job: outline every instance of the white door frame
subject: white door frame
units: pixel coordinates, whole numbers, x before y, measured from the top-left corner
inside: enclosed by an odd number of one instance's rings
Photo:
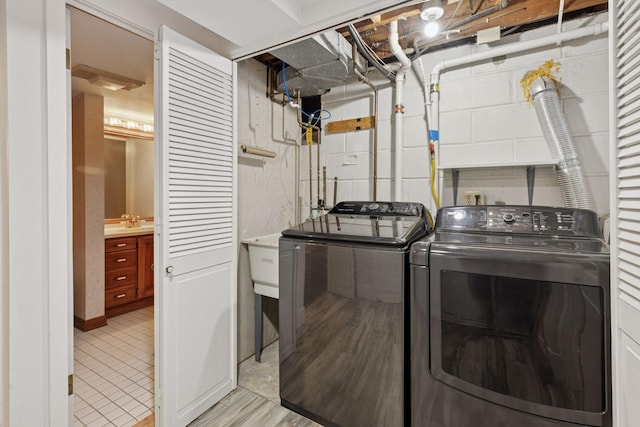
[[[67,139],[68,129],[66,70],[66,16],[64,0],[34,0],[10,1],[0,0],[3,11],[1,17],[6,45],[5,69],[0,77],[2,102],[7,108],[2,113],[2,149],[3,175],[1,240],[3,261],[3,328],[3,425],[69,425],[72,421],[69,416],[70,399],[66,392],[69,362],[70,318],[69,297],[72,273],[70,266],[71,236],[70,146]]]
[[[147,31],[122,17],[107,12],[83,0],[62,0],[65,4],[65,10],[68,11],[68,6],[74,7],[93,16],[100,18],[122,29],[136,34],[152,43],[154,42],[154,34]],[[70,343],[70,349],[68,358],[71,368],[73,368],[74,359],[73,334],[73,280],[70,280],[69,295],[70,304],[67,309],[71,312],[70,319],[71,324],[69,341]],[[71,128],[71,117],[69,114],[68,119],[68,149],[70,154],[72,149]],[[71,175],[72,171],[71,158],[69,156],[69,163],[67,169],[69,172],[69,185],[68,194],[70,199],[72,199]],[[73,425],[74,417],[72,399],[68,406],[70,425]],[[72,217],[73,215],[71,202],[70,204],[69,219],[70,235],[71,243],[73,230]],[[70,249],[68,261],[72,272],[73,270],[73,255]],[[154,365],[158,364],[159,356],[156,352],[154,355]],[[154,157],[154,168],[158,167],[156,159]],[[154,317],[154,323],[158,321],[157,314]],[[69,23],[68,21],[66,30],[70,32]],[[71,94],[71,86],[67,92]],[[69,113],[70,111],[70,96],[69,98]],[[154,59],[150,57],[150,62]]]
[[[146,31],[144,27],[137,24],[126,18],[101,9],[85,0],[66,0],[67,4],[94,16],[96,16],[116,26],[125,30],[130,31],[152,42],[153,44],[155,38],[154,33]],[[156,341],[158,338],[158,331],[159,325],[162,321],[160,313],[161,304],[159,304],[161,295],[159,275],[162,268],[157,268],[155,273],[156,277],[154,281],[156,300],[156,307],[154,310],[154,318],[156,337]],[[158,370],[162,363],[162,356],[158,349],[158,343],[156,342],[155,346],[154,360],[156,375],[156,393],[158,389]],[[230,351],[230,356],[234,365],[236,361],[236,347],[235,343]],[[160,167],[158,157],[154,157],[154,169],[159,171]],[[156,260],[155,265],[162,267],[162,263],[158,261],[159,251],[155,250]],[[73,421],[73,408],[70,404],[69,416],[71,421]],[[236,262],[234,257],[233,280],[235,283],[235,268]],[[161,396],[155,396],[156,409]],[[71,348],[70,360],[73,365],[73,348]],[[235,387],[236,379],[234,369],[233,374],[233,387]],[[157,241],[159,237],[157,229],[153,236]],[[160,414],[156,414],[156,422],[161,421]],[[235,78],[235,64],[232,65],[234,80]],[[158,181],[156,181],[153,185],[157,192]],[[73,289],[72,284],[69,291],[72,295]],[[236,331],[234,322],[233,333],[235,336]],[[234,217],[234,224],[233,229],[235,229],[235,214]],[[232,247],[236,247],[235,239]],[[234,198],[234,207],[237,201]],[[71,148],[70,141],[69,143],[69,151]],[[235,248],[231,251],[235,254]],[[70,255],[70,261],[72,264],[72,258]],[[69,338],[73,341],[73,335]],[[155,214],[157,217],[158,213],[156,210]],[[234,140],[234,147],[237,145]],[[158,221],[155,226],[159,226]],[[233,158],[235,159],[235,150]],[[157,80],[154,84],[158,84]]]

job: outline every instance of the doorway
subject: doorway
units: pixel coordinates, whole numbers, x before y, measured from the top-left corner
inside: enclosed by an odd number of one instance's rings
[[[131,426],[153,414],[154,407],[154,310],[152,306],[153,274],[146,270],[153,269],[153,243],[149,244],[149,237],[153,240],[154,190],[153,165],[154,69],[153,42],[75,8],[70,8],[72,97],[90,97],[82,118],[86,128],[99,129],[92,146],[83,144],[82,159],[77,161],[74,138],[74,305],[74,352],[74,425],[102,425]],[[105,238],[126,240],[136,245],[123,251],[106,251]],[[125,252],[133,257],[131,262],[121,263]],[[82,233],[81,244],[76,244],[76,233]],[[81,190],[76,190],[75,181],[85,184]],[[85,207],[78,216],[76,208],[79,204]],[[74,109],[74,134],[76,117]]]

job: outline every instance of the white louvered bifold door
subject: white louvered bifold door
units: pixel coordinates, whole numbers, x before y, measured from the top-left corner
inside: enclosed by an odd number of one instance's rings
[[[612,0],[610,4],[611,40],[611,57],[614,76],[612,94],[614,109],[612,128],[615,164],[614,175],[615,204],[612,208],[613,221],[612,240],[612,295],[614,311],[613,352],[614,368],[614,413],[615,425],[622,427],[640,426],[640,406],[637,401],[640,394],[640,0]]]
[[[156,388],[158,396],[157,421],[161,426],[185,426],[236,387],[236,304],[235,169],[235,64],[164,26],[160,29],[157,46],[156,99],[157,170],[156,215],[157,234],[156,257],[157,273],[156,316],[156,349],[160,361],[156,367]]]

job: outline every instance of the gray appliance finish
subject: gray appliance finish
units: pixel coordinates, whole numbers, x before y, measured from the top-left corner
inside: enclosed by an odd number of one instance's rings
[[[284,231],[279,243],[280,271],[279,331],[280,335],[280,394],[282,405],[327,426],[408,426],[409,407],[404,403],[408,396],[408,311],[405,307],[409,281],[409,249],[411,244],[432,232],[433,224],[429,213],[419,203],[381,202],[340,202],[327,214]]]
[[[467,206],[443,208],[437,212],[435,233],[429,238],[415,243],[411,250],[411,419],[414,426],[447,427],[482,427],[509,426],[528,427],[611,426],[611,396],[609,250],[602,238],[596,215],[588,210],[531,206]]]

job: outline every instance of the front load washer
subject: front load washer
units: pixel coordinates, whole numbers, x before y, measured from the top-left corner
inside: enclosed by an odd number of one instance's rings
[[[279,243],[280,269],[279,333],[280,379],[280,394],[282,405],[327,426],[363,427],[408,425],[408,365],[408,307],[409,249],[411,244],[432,232],[433,227],[431,217],[421,204],[398,202],[340,202],[327,214],[284,231]]]
[[[437,212],[435,233],[430,238],[413,244],[411,254],[411,415],[413,427],[528,427],[611,426],[611,394],[609,256],[608,247],[602,239],[596,215],[588,210],[529,206],[467,206],[443,208]]]

